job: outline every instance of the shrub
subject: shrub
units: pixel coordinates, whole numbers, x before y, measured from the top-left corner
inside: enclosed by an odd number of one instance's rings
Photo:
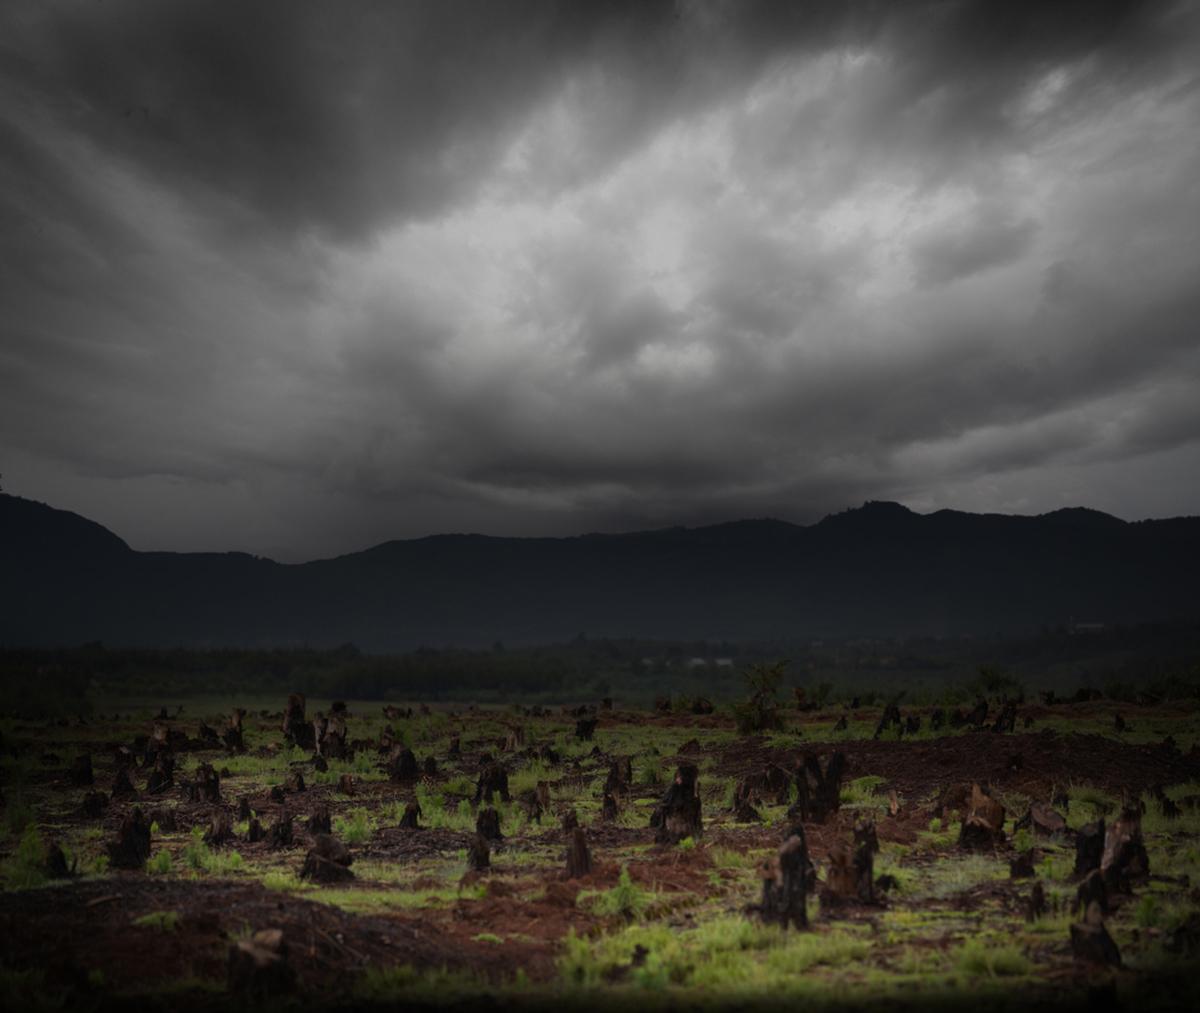
[[[757,732],[783,729],[783,723],[778,696],[778,689],[783,679],[788,662],[784,660],[771,663],[759,663],[749,666],[742,674],[750,693],[749,697],[744,701],[734,704],[733,709],[739,734],[745,735]]]
[[[597,895],[594,907],[595,912],[602,915],[618,915],[630,920],[641,918],[651,902],[653,895],[632,882],[627,867],[623,866],[616,886]]]

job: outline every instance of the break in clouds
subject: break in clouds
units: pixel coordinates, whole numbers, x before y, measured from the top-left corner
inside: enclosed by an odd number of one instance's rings
[[[915,507],[1031,512],[1084,504],[1129,517],[1197,512],[1200,495],[1200,42],[1197,3],[385,3],[27,2],[0,11],[0,464],[6,490],[94,516],[139,548],[243,549],[295,560],[443,530],[556,534],[772,515],[803,522],[872,497]]]

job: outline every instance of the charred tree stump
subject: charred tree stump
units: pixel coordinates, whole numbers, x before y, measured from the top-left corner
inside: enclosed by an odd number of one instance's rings
[[[1034,922],[1043,916],[1047,910],[1047,904],[1044,887],[1040,880],[1035,880],[1032,886],[1030,894],[1025,905],[1025,917],[1027,921]]]
[[[1011,701],[1005,703],[991,729],[995,733],[1011,733],[1015,732],[1016,717],[1016,703]]]
[[[1015,859],[1010,861],[1010,879],[1031,878],[1035,877],[1036,873],[1033,860],[1033,855],[1032,851],[1021,852]]]
[[[96,791],[85,794],[82,804],[82,813],[85,818],[94,819],[102,818],[108,803],[108,798],[104,793]]]
[[[305,712],[306,703],[304,695],[300,693],[294,693],[289,695],[282,725],[282,731],[286,739],[292,744],[305,751],[312,751],[317,747],[312,727],[306,719]]]
[[[988,702],[984,699],[980,699],[975,706],[965,717],[965,723],[977,726],[982,725],[986,720],[989,709]]]
[[[204,835],[203,842],[215,846],[222,846],[234,838],[232,822],[228,813],[222,809],[213,814],[210,824]]]
[[[281,929],[270,929],[256,932],[250,939],[237,942],[229,948],[227,962],[227,988],[230,993],[247,999],[264,1000],[291,993],[295,989],[296,979],[294,969],[287,963],[287,950]]]
[[[94,775],[92,761],[90,754],[82,754],[75,757],[68,771],[67,780],[73,787],[86,787],[94,784]]]
[[[290,848],[294,842],[294,829],[292,816],[288,813],[282,812],[270,827],[268,833],[269,846],[273,849],[281,849]]]
[[[256,843],[266,838],[266,833],[257,817],[252,817],[249,819],[246,837],[247,842],[252,843]]]
[[[422,763],[422,771],[424,776],[428,778],[435,778],[438,774],[438,765],[436,760],[432,755],[428,755]]]
[[[422,813],[419,803],[415,801],[407,803],[399,825],[402,828],[415,830],[420,829],[419,823],[419,819]]]
[[[476,823],[476,833],[484,838],[501,842],[503,836],[501,832],[499,814],[494,808],[488,807],[478,812]]]
[[[414,754],[410,748],[400,745],[395,745],[389,757],[387,763],[387,770],[390,781],[399,783],[410,784],[418,780],[420,776],[420,769]]]
[[[220,800],[219,775],[211,764],[203,763],[198,766],[193,780],[187,787],[188,800],[218,804]]]
[[[543,812],[549,811],[551,804],[549,781],[544,780],[538,780],[535,790],[537,801]]]
[[[575,735],[578,739],[585,741],[591,741],[598,723],[596,718],[581,718],[576,722]]]
[[[352,775],[348,773],[344,773],[339,777],[338,786],[339,792],[348,796],[352,796],[356,794],[356,789],[354,779]]]
[[[1149,862],[1141,831],[1141,815],[1137,808],[1131,806],[1125,808],[1120,816],[1108,829],[1105,835],[1100,867],[1108,893],[1129,893],[1133,883],[1146,880],[1149,875]]]
[[[174,785],[174,771],[175,763],[173,754],[168,751],[164,750],[157,754],[154,764],[154,768],[148,776],[146,789],[149,794],[159,794]]]
[[[123,819],[116,840],[107,845],[110,866],[114,868],[138,870],[143,869],[149,857],[151,848],[151,834],[150,825],[143,815],[141,808],[135,806],[132,812]]]
[[[846,763],[844,754],[840,751],[834,753],[823,771],[817,758],[811,754],[806,755],[798,767],[796,776],[797,800],[788,810],[788,815],[791,819],[806,822],[823,822],[840,807],[840,789]]]
[[[245,752],[245,748],[243,729],[243,719],[245,715],[245,710],[241,708],[235,708],[231,714],[226,728],[222,735],[222,741],[225,747],[231,754]]]
[[[790,923],[798,930],[807,928],[808,923],[806,906],[809,883],[809,863],[805,836],[802,825],[786,840],[777,853],[762,866],[763,885],[761,902],[757,910],[763,922],[777,924],[786,930]]]
[[[563,832],[568,835],[575,829],[579,827],[578,815],[576,810],[573,807],[568,809],[562,814],[561,823]]]
[[[879,739],[885,731],[892,727],[896,727],[902,729],[902,718],[898,706],[894,703],[890,703],[886,705],[882,715],[874,733],[874,738]]]
[[[286,793],[301,793],[306,791],[307,787],[302,774],[299,770],[293,770],[288,775],[283,786]]]
[[[1084,825],[1076,833],[1076,856],[1073,874],[1078,877],[1086,876],[1094,870],[1099,870],[1104,852],[1105,832],[1105,820],[1101,819]]]
[[[477,782],[474,800],[475,804],[485,803],[491,805],[494,801],[495,795],[499,794],[501,801],[506,802],[512,801],[509,792],[507,773],[500,764],[490,763],[483,768]]]
[[[612,793],[606,791],[603,796],[601,815],[601,821],[606,822],[615,822],[619,817],[619,808],[616,799]]]
[[[846,716],[842,714],[832,728],[833,732],[842,732],[848,730],[848,722]]]
[[[1076,960],[1081,962],[1109,966],[1120,967],[1122,963],[1119,951],[1104,925],[1102,913],[1097,905],[1093,904],[1088,908],[1083,920],[1070,926],[1070,937],[1073,954]]]
[[[921,725],[921,716],[914,714],[909,714],[905,720],[905,732],[908,734],[914,734],[920,731]]]
[[[656,842],[660,844],[676,844],[685,837],[699,838],[702,833],[701,804],[697,779],[698,771],[694,764],[681,764],[677,770],[672,784],[651,816],[650,826],[656,829]]]
[[[115,800],[119,798],[127,798],[136,796],[136,790],[132,782],[127,768],[122,768],[117,769],[114,779],[111,791],[111,797]]]
[[[939,731],[945,726],[946,720],[946,711],[942,708],[935,708],[930,715],[930,728],[934,731]]]
[[[173,808],[162,808],[151,811],[149,815],[149,819],[152,825],[157,823],[160,832],[170,834],[178,831],[178,822]]]
[[[963,820],[958,843],[960,848],[971,850],[988,850],[996,847],[1004,842],[1003,826],[1005,815],[1004,807],[989,795],[977,784],[973,784],[965,818]]]
[[[461,744],[459,736],[451,739],[448,749],[448,756],[452,758],[458,758],[461,754]]]
[[[349,867],[353,861],[347,846],[330,835],[318,834],[314,839],[313,845],[307,853],[300,872],[300,878],[324,883],[347,881],[355,878]]]
[[[1099,869],[1094,869],[1085,876],[1078,886],[1072,906],[1072,913],[1082,915],[1086,913],[1094,903],[1103,914],[1109,912],[1108,892],[1103,875]]]
[[[251,819],[253,815],[249,799],[247,796],[242,796],[238,801],[237,818],[240,821],[245,821]]]
[[[490,868],[490,851],[487,838],[482,833],[476,833],[467,854],[469,868],[474,871],[481,872]]]
[[[1048,805],[1040,802],[1033,802],[1024,817],[1015,824],[1015,830],[1029,829],[1034,836],[1048,838],[1064,835],[1069,831],[1065,818]]]
[[[331,814],[328,805],[320,803],[311,810],[306,823],[307,830],[310,835],[325,834],[331,834]]]
[[[702,697],[698,697],[692,702],[691,711],[692,715],[710,715],[714,713],[714,706],[712,702],[706,698]]]
[[[852,842],[841,842],[832,849],[829,856],[830,863],[825,883],[820,895],[823,909],[835,910],[848,904],[876,904],[874,888],[873,856],[880,849],[873,821],[864,819],[856,825]]]
[[[592,861],[585,834],[581,828],[577,827],[572,830],[566,859],[567,879],[575,879],[588,875],[592,870]]]

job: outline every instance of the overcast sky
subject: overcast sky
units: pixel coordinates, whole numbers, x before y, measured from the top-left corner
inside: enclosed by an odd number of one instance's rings
[[[914,508],[1036,513],[1077,504],[1132,518],[1200,513],[1200,23],[1196,3],[604,3],[250,3],[9,0],[0,7],[0,470],[5,490],[90,515],[140,549],[238,549],[295,561],[440,531],[559,535],[770,515],[803,523],[869,499],[896,499]]]

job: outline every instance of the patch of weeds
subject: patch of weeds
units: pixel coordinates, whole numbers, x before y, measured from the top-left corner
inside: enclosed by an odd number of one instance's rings
[[[179,912],[171,910],[160,910],[151,912],[133,920],[132,924],[136,927],[151,929],[163,933],[173,932],[177,929],[180,918]]]
[[[852,780],[841,787],[840,800],[845,805],[870,805],[877,801],[875,794],[877,788],[887,782],[885,777],[874,775],[869,775]]]
[[[162,875],[171,873],[173,865],[172,857],[169,851],[165,849],[161,849],[148,860],[146,867],[147,872],[151,874]]]
[[[641,919],[654,898],[653,894],[634,883],[631,879],[627,867],[623,865],[617,884],[608,890],[594,894],[593,911],[601,916],[619,916],[629,920]]]
[[[203,840],[204,829],[200,826],[192,829],[191,839],[183,851],[183,861],[194,872],[216,875],[223,875],[240,870],[243,864],[242,856],[236,851],[222,852],[211,849]]]
[[[487,932],[476,934],[473,938],[472,936],[473,941],[480,942],[486,942],[496,944],[503,944],[503,938],[493,933]]]
[[[36,825],[31,823],[26,826],[14,854],[3,865],[3,876],[6,889],[27,889],[43,885],[46,880],[44,869],[46,858],[46,848]]]
[[[333,825],[336,834],[347,844],[360,844],[369,841],[375,830],[374,820],[365,808],[356,808],[345,815],[335,817]]]
[[[683,851],[688,851],[696,849],[696,840],[690,835],[679,840],[677,847]]]
[[[1001,945],[996,942],[973,939],[963,944],[955,953],[954,962],[959,971],[970,976],[984,976],[994,978],[1026,975],[1032,970],[1032,964],[1019,949],[1011,945]]]
[[[295,892],[309,889],[308,885],[291,872],[273,871],[265,874],[261,880],[263,886],[267,889],[286,892]]]

